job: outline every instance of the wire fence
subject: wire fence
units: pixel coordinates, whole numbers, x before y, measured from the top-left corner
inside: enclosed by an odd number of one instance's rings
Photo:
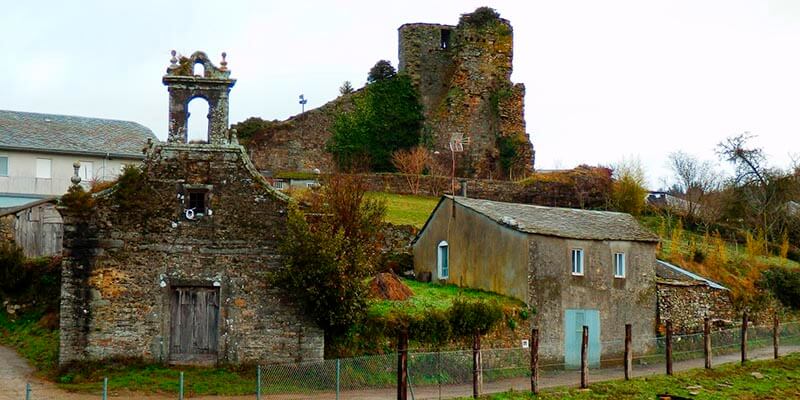
[[[408,351],[407,358],[408,399],[436,399],[472,396],[474,383],[480,393],[492,393],[513,390],[531,390],[531,348],[484,348],[474,354],[472,349],[440,351]],[[292,400],[301,399],[386,399],[397,398],[399,353],[289,364],[259,365],[253,394],[256,399]],[[664,336],[633,340],[632,370],[634,376],[665,374],[667,342]],[[590,382],[624,378],[625,339],[601,341],[600,359],[588,364]],[[704,367],[704,334],[691,334],[672,335],[671,349],[675,370]],[[576,366],[564,362],[563,358],[543,357],[538,364],[538,387],[577,386],[581,380],[581,371]],[[741,325],[713,331],[710,335],[713,365],[740,360],[742,332]],[[748,359],[771,358],[773,354],[773,325],[765,326],[748,326],[746,343]],[[781,353],[800,352],[800,321],[781,323],[777,334]],[[14,398],[27,399],[58,399],[37,386],[24,388],[14,388]],[[102,392],[85,398],[107,398],[107,391]],[[183,390],[174,397],[182,400]],[[476,370],[473,360],[476,356],[478,361]]]

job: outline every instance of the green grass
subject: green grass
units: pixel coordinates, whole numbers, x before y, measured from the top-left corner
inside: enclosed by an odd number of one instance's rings
[[[41,373],[51,375],[55,373],[57,366],[59,342],[59,333],[57,329],[53,331],[39,327],[38,321],[42,314],[36,313],[23,316],[13,321],[4,311],[0,311],[0,344],[14,348],[22,357],[26,359]]]
[[[501,400],[545,399],[655,399],[657,394],[669,394],[697,399],[779,399],[800,397],[800,354],[792,354],[778,360],[758,361],[749,362],[744,366],[729,364],[710,370],[699,369],[678,373],[671,377],[665,376],[656,376],[625,381],[614,381],[598,383],[590,383],[589,390],[568,389],[558,388],[544,391],[537,396],[520,392],[510,392],[482,397],[486,399]],[[757,379],[750,374],[756,371],[764,375],[764,379]],[[692,386],[701,386],[700,389],[686,389]],[[699,392],[695,395],[689,395],[692,390]]]
[[[398,225],[412,225],[418,228],[422,227],[440,199],[435,197],[411,195],[403,195],[375,192],[371,192],[367,195],[372,198],[384,198],[387,202],[387,209],[386,222]]]
[[[525,307],[524,303],[515,299],[490,292],[475,289],[463,288],[450,284],[427,283],[400,278],[403,282],[411,288],[415,295],[404,301],[392,301],[388,300],[374,301],[370,306],[369,313],[373,316],[385,316],[394,311],[399,311],[410,315],[419,316],[431,310],[447,310],[459,296],[466,299],[471,300],[496,301],[505,308],[521,308]]]

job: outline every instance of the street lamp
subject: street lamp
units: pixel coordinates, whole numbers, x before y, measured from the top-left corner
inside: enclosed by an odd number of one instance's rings
[[[307,99],[305,99],[303,94],[300,94],[299,97],[299,103],[301,106],[301,113],[305,112],[304,111],[304,107],[307,102]]]

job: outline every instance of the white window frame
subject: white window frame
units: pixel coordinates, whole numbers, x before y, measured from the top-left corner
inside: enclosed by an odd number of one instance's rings
[[[571,274],[574,276],[585,276],[585,259],[584,250],[581,248],[573,248],[571,251]]]
[[[614,278],[626,278],[626,257],[624,252],[615,252],[613,258],[614,274]]]
[[[82,180],[82,182],[86,183],[91,182],[94,178],[94,163],[91,161],[80,161],[79,174]],[[87,168],[87,166],[91,166],[91,168]]]
[[[0,176],[6,177],[9,176],[9,157],[4,155],[0,155],[0,160],[4,159],[5,161],[5,173],[2,172],[2,170],[0,170]]]
[[[280,180],[276,180],[275,182],[274,180],[274,188],[281,190],[284,189],[284,181]]]
[[[437,275],[439,279],[448,279],[449,277],[450,262],[449,257],[449,246],[448,242],[443,240],[438,244],[437,249]],[[447,265],[443,269],[443,264]],[[443,263],[443,258],[445,262]]]
[[[46,158],[36,158],[36,179],[52,179],[52,159]],[[41,163],[46,160],[47,164],[46,177],[44,173],[43,168],[45,164]]]

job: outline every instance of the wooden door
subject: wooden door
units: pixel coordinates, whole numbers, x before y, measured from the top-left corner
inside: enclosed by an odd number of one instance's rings
[[[218,288],[204,287],[179,287],[172,290],[171,312],[170,359],[174,361],[203,362],[211,362],[216,361],[218,342],[219,295]]]

